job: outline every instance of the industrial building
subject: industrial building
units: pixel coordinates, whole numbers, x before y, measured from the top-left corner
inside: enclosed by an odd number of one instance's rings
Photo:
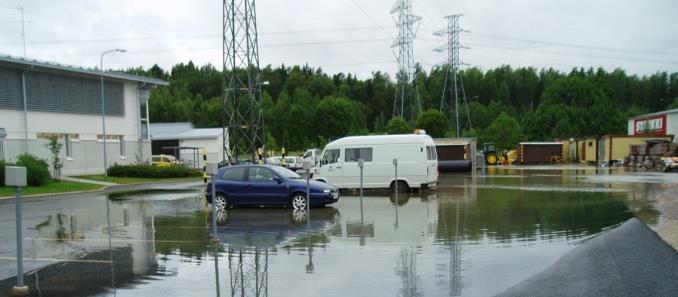
[[[115,163],[126,164],[148,160],[151,153],[148,125],[149,121],[147,104],[151,88],[160,85],[169,85],[167,81],[121,73],[100,71],[47,62],[0,55],[0,159],[12,162],[21,154],[27,153],[51,161],[52,156],[46,145],[51,137],[57,137],[62,144],[61,155],[63,162],[62,175],[95,174],[104,173],[103,149],[104,137],[102,119],[101,81],[102,75],[104,80],[107,159],[109,166]]]
[[[222,160],[224,152],[224,147],[228,147],[228,134],[221,128],[194,128],[192,124],[187,122],[180,122],[178,123],[155,123],[150,126],[152,145],[152,154],[157,155],[164,154],[173,156],[187,166],[197,168],[202,168],[203,164],[202,155],[206,152],[208,162],[218,162]],[[224,133],[227,139],[224,141]]]
[[[677,135],[678,131],[678,109],[669,110],[633,117],[628,120],[628,135],[639,136],[658,136]],[[678,140],[674,139],[672,140],[675,142]]]
[[[563,158],[563,142],[521,142],[519,146],[517,162],[520,164],[547,164]]]

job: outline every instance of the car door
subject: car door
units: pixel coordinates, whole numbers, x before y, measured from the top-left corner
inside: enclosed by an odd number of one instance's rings
[[[321,173],[320,177],[324,178],[329,184],[341,186],[342,182],[343,175],[341,158],[341,149],[337,148],[333,149],[327,149],[323,155],[321,163]]]
[[[286,186],[282,183],[282,179],[278,175],[268,168],[261,166],[251,166],[248,171],[247,185],[245,189],[245,196],[246,203],[255,205],[260,204],[276,204],[287,203],[285,202],[281,202],[281,198],[285,193]]]
[[[223,174],[217,183],[217,187],[218,187],[220,191],[225,192],[231,204],[242,204],[244,196],[244,188],[246,181],[245,179],[246,167],[233,167],[225,170]]]

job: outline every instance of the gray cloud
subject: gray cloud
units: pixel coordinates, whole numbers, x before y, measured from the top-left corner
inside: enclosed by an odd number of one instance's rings
[[[462,35],[462,41],[472,49],[462,51],[462,58],[466,63],[486,69],[500,65],[550,67],[566,71],[578,66],[589,67],[622,68],[631,73],[648,74],[658,71],[678,71],[678,21],[676,17],[678,2],[669,0],[585,1],[483,0],[469,1],[413,0],[415,14],[423,16],[415,46],[415,58],[427,69],[445,59],[445,55],[431,51],[445,40],[432,34],[445,26],[444,15],[463,12],[462,26],[471,32]],[[156,63],[167,69],[176,63],[191,60],[199,64],[221,65],[221,2],[213,0],[145,1],[120,0],[90,1],[85,0],[39,1],[4,0],[0,7],[0,53],[22,56],[19,16],[18,11],[6,8],[21,5],[25,8],[29,58],[93,67],[98,65],[100,52],[117,47],[128,49],[128,53],[106,56],[106,66],[115,68],[141,66],[148,67]],[[352,72],[364,77],[377,70],[392,73],[397,69],[390,45],[396,32],[390,13],[393,0],[261,0],[257,3],[261,64],[286,65],[307,63],[330,72]]]

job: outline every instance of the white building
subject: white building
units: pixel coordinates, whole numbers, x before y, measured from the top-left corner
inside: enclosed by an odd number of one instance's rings
[[[670,110],[654,113],[633,117],[628,120],[628,135],[646,135],[655,136],[678,135],[678,108]],[[673,142],[678,142],[678,139],[674,138]]]
[[[101,88],[101,75],[104,79],[107,159],[109,166],[115,163],[124,164],[148,160],[151,152],[148,130],[149,121],[147,105],[150,89],[158,85],[168,85],[168,82],[151,78],[112,72],[104,72],[45,62],[0,55],[0,158],[12,162],[20,155],[26,153],[48,160],[53,158],[46,146],[49,137],[57,137],[62,144],[61,157],[63,161],[62,175],[95,174],[104,172],[103,148]]]
[[[218,162],[222,160],[224,156],[224,149],[228,144],[228,134],[221,128],[194,128],[192,124],[187,122],[181,122],[179,123],[155,123],[150,125],[150,131],[152,143],[152,149],[153,155],[165,154],[174,156],[185,164],[191,167],[200,168],[204,165],[202,159],[202,155],[206,150],[208,162]],[[224,141],[224,134],[226,134],[226,140]]]

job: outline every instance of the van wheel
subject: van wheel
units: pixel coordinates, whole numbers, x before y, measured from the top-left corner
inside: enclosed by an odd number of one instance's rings
[[[409,191],[409,187],[406,181],[399,180],[391,183],[390,188],[391,192],[395,192],[396,191],[396,187],[395,186],[397,182],[397,191],[400,193],[404,193]]]

